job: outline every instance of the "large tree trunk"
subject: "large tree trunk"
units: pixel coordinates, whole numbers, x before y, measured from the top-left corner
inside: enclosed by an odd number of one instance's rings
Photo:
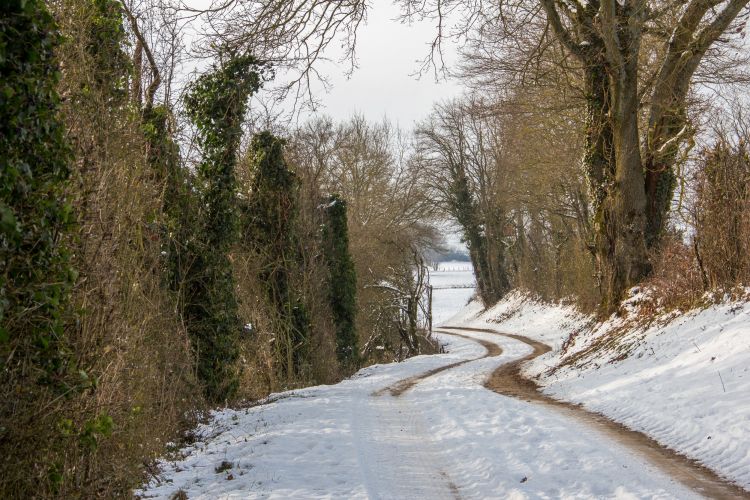
[[[615,162],[612,124],[610,120],[611,109],[610,94],[610,83],[602,53],[604,47],[598,46],[593,48],[593,53],[587,60],[585,71],[586,121],[586,141],[583,159],[583,166],[587,181],[593,216],[593,240],[589,243],[597,264],[597,279],[601,295],[605,296],[604,285],[608,259],[602,258],[609,253],[609,238],[606,237],[609,217],[605,210],[605,204],[615,177]]]
[[[685,101],[689,86],[689,76],[674,72],[666,76],[662,75],[652,95],[649,122],[646,140],[645,156],[643,160],[647,204],[646,211],[647,220],[645,236],[647,248],[651,248],[657,245],[662,236],[673,196],[676,178],[674,168],[683,138],[690,135],[685,114]],[[692,66],[688,72],[692,75]]]
[[[614,167],[615,163],[613,141],[613,134],[610,118],[609,78],[603,61],[593,58],[585,70],[586,124],[586,139],[583,166],[587,181],[592,208],[595,218],[600,213],[603,202],[607,194],[607,187],[614,177]]]
[[[651,269],[646,250],[645,238],[646,218],[646,198],[643,169],[641,158],[638,119],[639,102],[637,80],[637,34],[622,41],[626,48],[622,66],[611,71],[610,76],[612,123],[615,169],[614,182],[610,184],[603,205],[601,222],[596,229],[596,252],[604,277],[602,313],[610,313],[615,311],[626,290],[647,276]]]

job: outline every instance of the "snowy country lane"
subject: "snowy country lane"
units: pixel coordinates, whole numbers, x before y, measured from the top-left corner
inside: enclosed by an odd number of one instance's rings
[[[488,378],[499,367],[529,355],[533,349],[519,340],[476,331],[462,331],[461,336],[437,333],[450,352],[441,355],[420,356],[398,364],[378,365],[363,369],[351,379],[332,386],[320,386],[273,395],[266,404],[245,409],[216,412],[209,423],[198,428],[198,442],[183,451],[180,459],[162,464],[164,474],[137,493],[144,498],[167,498],[181,490],[190,498],[420,498],[700,498],[699,494],[667,475],[648,459],[577,419],[535,402],[500,395],[483,387]],[[497,344],[498,348],[491,354],[480,342]]]
[[[632,451],[673,479],[675,479],[692,491],[709,498],[750,498],[750,493],[733,483],[722,478],[713,471],[698,463],[663,446],[650,436],[630,429],[600,414],[591,412],[578,405],[555,399],[543,393],[536,384],[522,375],[522,368],[526,362],[550,351],[550,346],[524,336],[497,332],[497,330],[447,326],[443,328],[465,335],[470,332],[481,333],[489,333],[497,338],[525,343],[534,350],[526,356],[499,366],[485,382],[486,387],[500,394],[535,403],[569,417],[589,429]]]

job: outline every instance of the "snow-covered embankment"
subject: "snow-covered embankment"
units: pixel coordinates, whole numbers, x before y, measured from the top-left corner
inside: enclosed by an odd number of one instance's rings
[[[728,302],[680,315],[672,314],[657,318],[646,326],[637,326],[632,318],[613,319],[602,324],[594,324],[591,318],[578,313],[570,306],[543,303],[515,292],[484,313],[475,303],[444,323],[454,326],[470,326],[523,335],[550,345],[553,351],[527,364],[525,374],[541,383],[544,392],[558,399],[574,402],[648,435],[670,448],[698,461],[745,488],[750,488],[750,304]]]

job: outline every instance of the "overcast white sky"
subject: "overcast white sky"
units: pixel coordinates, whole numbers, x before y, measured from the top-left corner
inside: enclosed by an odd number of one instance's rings
[[[436,32],[435,21],[425,21],[407,25],[399,22],[400,7],[393,5],[393,0],[372,0],[369,4],[366,24],[361,25],[358,32],[357,55],[358,67],[350,78],[345,74],[350,65],[324,62],[316,68],[327,77],[330,87],[327,92],[322,85],[314,87],[314,93],[322,104],[317,113],[329,115],[336,120],[344,120],[359,112],[371,121],[379,121],[386,117],[392,122],[407,130],[412,128],[414,122],[427,117],[434,102],[457,96],[462,92],[457,81],[436,81],[434,73],[430,72],[420,77],[416,76],[422,61],[429,53],[431,42]],[[456,61],[456,47],[447,39],[444,43],[444,56],[450,68]],[[208,8],[212,4],[211,0],[186,0],[188,5],[198,8]],[[188,74],[208,62],[191,62],[182,69]],[[298,116],[301,123],[311,116],[310,111]],[[326,57],[334,60],[338,58],[336,53],[327,53]],[[284,81],[284,74],[278,74],[277,79]],[[194,34],[187,33],[189,43]],[[329,49],[336,49],[333,44]]]
[[[359,67],[348,80],[344,73],[346,68],[328,65],[324,68],[332,87],[327,94],[321,89],[319,95],[323,104],[319,112],[330,115],[336,120],[349,118],[353,113],[361,113],[370,120],[378,121],[385,117],[409,130],[414,122],[424,118],[430,111],[433,102],[459,95],[462,91],[456,81],[436,81],[433,73],[426,74],[419,78],[414,75],[420,67],[420,62],[429,52],[429,45],[435,33],[434,22],[427,21],[411,25],[402,24],[396,19],[401,11],[388,0],[374,0],[368,12],[367,24],[360,27],[357,50]],[[456,50],[448,50],[447,55],[449,64]]]

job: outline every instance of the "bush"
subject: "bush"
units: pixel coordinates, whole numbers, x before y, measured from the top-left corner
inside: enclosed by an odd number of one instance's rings
[[[696,183],[695,230],[695,250],[705,287],[710,288],[726,288],[742,283],[750,283],[750,160],[746,143],[742,141],[733,146],[725,140],[721,140],[712,149],[705,151],[702,157]]]
[[[32,373],[40,382],[57,384],[66,373],[68,353],[64,330],[69,293],[76,276],[70,264],[70,253],[63,240],[73,221],[72,208],[64,193],[70,173],[71,154],[59,116],[59,98],[55,87],[60,76],[53,52],[60,40],[55,23],[42,2],[30,1],[11,5],[0,21],[0,95],[0,144],[2,168],[0,172],[0,320],[1,372],[14,368],[5,362],[12,362],[19,370]],[[14,353],[14,360],[8,360],[9,353]]]
[[[244,211],[243,233],[247,242],[251,245],[259,263],[258,279],[265,289],[266,299],[277,321],[272,322],[275,328],[275,346],[278,360],[287,380],[291,382],[302,373],[306,360],[306,352],[310,338],[310,320],[308,311],[294,284],[302,259],[298,228],[299,211],[298,196],[299,182],[296,175],[288,167],[283,157],[283,141],[268,132],[262,132],[253,138],[251,146],[252,180],[250,197]]]
[[[69,302],[71,289],[76,278],[67,241],[74,220],[72,208],[66,196],[72,156],[59,115],[59,99],[56,87],[59,80],[58,64],[54,53],[60,42],[57,26],[43,1],[6,1],[0,9],[0,305],[0,490],[9,495],[27,488],[54,489],[59,482],[54,463],[46,459],[44,450],[59,443],[60,437],[45,431],[41,440],[34,434],[54,420],[39,414],[40,405],[87,388],[83,380],[85,372],[76,378],[70,340],[66,337],[66,326],[72,318]],[[21,474],[16,470],[19,459],[32,466]]]
[[[4,498],[74,497],[129,497],[131,488],[142,481],[143,465],[164,452],[166,442],[174,440],[193,410],[203,406],[193,378],[193,365],[187,337],[176,313],[172,294],[165,292],[160,275],[159,229],[161,190],[148,168],[140,120],[130,111],[124,90],[129,68],[117,67],[120,78],[113,77],[112,57],[127,56],[119,2],[109,2],[103,10],[104,2],[41,2],[26,0],[23,9],[7,1],[0,9],[0,61],[2,168],[0,183],[6,190],[11,180],[24,180],[23,191],[2,191],[2,205],[11,208],[21,231],[32,228],[41,235],[37,242],[16,247],[6,246],[4,225],[0,265],[29,265],[27,276],[41,281],[30,296],[16,287],[24,281],[14,276],[13,288],[2,285],[11,306],[27,297],[42,300],[48,282],[56,290],[54,300],[22,308],[10,328],[29,340],[37,327],[55,338],[49,342],[28,342],[31,352],[11,343],[0,345],[4,366],[0,388],[0,496]],[[52,377],[34,367],[40,346],[56,360]],[[9,177],[14,158],[22,158],[33,177]],[[51,6],[64,36],[61,44],[45,6]],[[22,255],[30,250],[48,254],[43,260]],[[76,161],[60,143],[65,134]],[[26,119],[10,119],[13,105]],[[54,52],[63,70],[61,79],[52,56]],[[29,78],[12,77],[17,70],[26,71]],[[32,215],[47,218],[27,225]],[[66,97],[58,107],[57,93]],[[36,326],[19,322],[34,319]],[[10,267],[0,273],[5,280]],[[107,48],[97,43],[108,39]]]

